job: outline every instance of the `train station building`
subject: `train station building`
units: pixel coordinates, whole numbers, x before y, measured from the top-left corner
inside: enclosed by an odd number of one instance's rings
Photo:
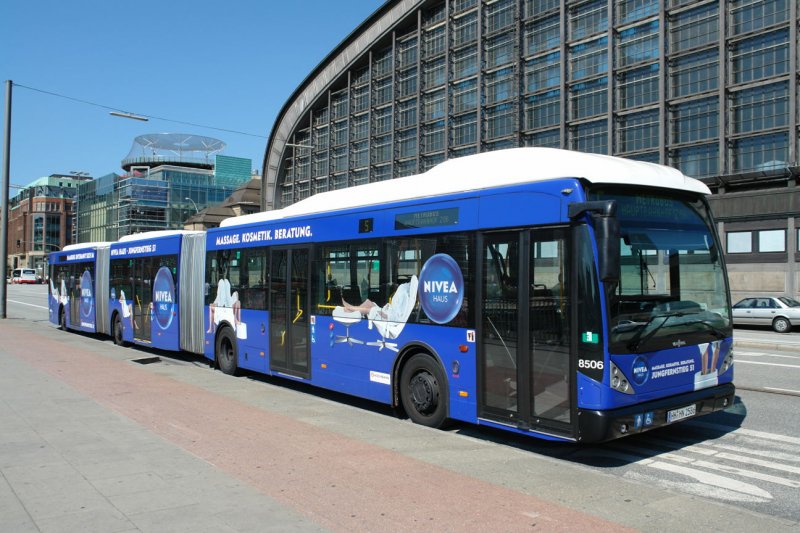
[[[543,146],[614,155],[673,166],[708,185],[727,257],[734,301],[745,295],[778,294],[797,296],[800,291],[800,198],[798,156],[798,2],[794,0],[389,0],[361,24],[314,69],[284,104],[272,129],[263,164],[262,208],[269,209],[284,207],[316,193],[423,172],[448,158],[518,146]]]

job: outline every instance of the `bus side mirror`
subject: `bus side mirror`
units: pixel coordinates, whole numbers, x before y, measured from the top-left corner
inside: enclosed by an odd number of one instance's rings
[[[618,282],[620,278],[620,255],[621,251],[620,242],[620,226],[616,214],[616,203],[614,200],[594,201],[568,204],[568,215],[570,219],[575,219],[587,212],[593,221],[598,251],[598,267],[601,280],[610,283]]]
[[[614,216],[608,216],[596,214],[591,214],[594,224],[598,250],[598,266],[601,280],[605,282],[618,282],[620,278],[620,228],[618,219]]]

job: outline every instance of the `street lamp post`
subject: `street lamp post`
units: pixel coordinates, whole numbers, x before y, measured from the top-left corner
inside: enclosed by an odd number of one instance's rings
[[[6,80],[6,97],[2,178],[2,185],[0,185],[0,201],[2,208],[0,215],[0,272],[2,276],[0,283],[0,319],[7,319],[7,289],[6,285],[7,267],[8,239],[9,192],[10,152],[12,88],[14,83],[10,80]]]
[[[191,201],[193,205],[197,214],[199,211],[198,207],[194,200],[188,197],[186,197],[185,200]]]

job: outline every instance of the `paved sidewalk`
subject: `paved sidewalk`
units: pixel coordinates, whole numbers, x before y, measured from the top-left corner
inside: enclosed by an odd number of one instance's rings
[[[17,533],[30,531],[61,532],[193,531],[197,532],[262,531],[321,531],[325,530],[304,516],[157,435],[72,387],[0,349],[0,531]],[[4,328],[1,335],[4,339],[11,329]]]
[[[577,465],[477,439],[417,426],[379,412],[342,403],[267,379],[234,378],[210,369],[199,360],[161,358],[161,362],[143,366],[131,360],[159,355],[144,350],[116,348],[109,340],[58,331],[46,324],[7,319],[0,326],[0,531],[88,531],[111,532],[142,531],[412,531],[623,531],[633,529],[652,531],[791,531],[796,524],[621,479]]]

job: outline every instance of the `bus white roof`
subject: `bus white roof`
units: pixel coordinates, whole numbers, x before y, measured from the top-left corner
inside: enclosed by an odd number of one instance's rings
[[[675,168],[611,156],[540,147],[523,147],[489,152],[447,160],[422,174],[378,182],[317,194],[282,209],[226,219],[220,225],[224,227],[364,206],[377,205],[389,202],[425,198],[451,193],[489,189],[495,187],[566,178],[582,178],[592,183],[657,187],[710,194],[708,187],[700,181],[686,176]]]
[[[111,242],[89,242],[87,243],[80,243],[68,245],[63,248],[62,247],[62,251],[66,251],[86,249],[94,249],[108,247],[111,245]]]
[[[198,234],[203,232],[188,230],[159,230],[157,231],[152,231],[123,236],[119,238],[118,242],[137,241],[159,238],[176,235]]]

